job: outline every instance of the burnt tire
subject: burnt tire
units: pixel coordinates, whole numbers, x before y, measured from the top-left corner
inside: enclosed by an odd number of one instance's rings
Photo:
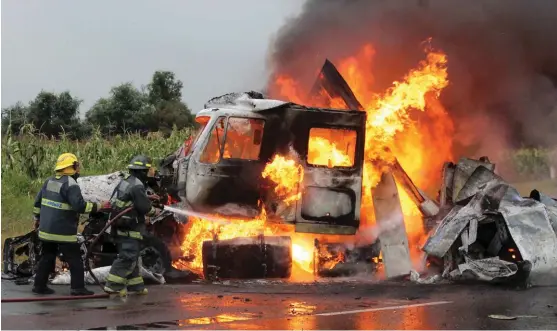
[[[162,240],[152,235],[143,235],[142,247],[140,253],[140,255],[144,268],[154,273],[163,274],[166,272],[171,270],[171,257],[170,253],[168,249]]]

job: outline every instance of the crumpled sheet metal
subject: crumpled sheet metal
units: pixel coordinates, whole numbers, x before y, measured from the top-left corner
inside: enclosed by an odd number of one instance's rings
[[[551,223],[550,219],[550,215],[546,206],[532,199],[523,199],[518,195],[518,202],[515,194],[512,200],[508,200],[508,196],[501,202],[500,211],[504,218],[510,234],[521,254],[523,260],[530,261],[532,265],[532,269],[530,275],[530,283],[533,285],[557,285],[557,236]]]
[[[461,190],[477,168],[480,166],[483,166],[489,170],[493,172],[495,168],[495,164],[480,161],[467,158],[461,158],[457,164],[454,171],[452,187],[453,191],[452,192],[453,201],[457,202],[457,198]]]
[[[493,191],[489,185],[485,192],[478,192],[470,201],[466,206],[462,206],[456,205],[442,221],[435,231],[433,235],[429,237],[423,249],[429,255],[435,256],[441,258],[447,253],[453,244],[469,224],[472,221],[480,223],[484,219],[483,214],[484,210],[489,209],[493,204],[489,203],[488,194]],[[468,244],[474,243],[476,237],[473,233],[469,237],[474,240]],[[477,229],[476,223],[474,226]]]
[[[458,266],[458,272],[451,273],[451,277],[458,279],[472,279],[484,281],[492,281],[498,278],[505,278],[510,277],[517,273],[519,267],[514,263],[501,260],[497,257],[492,258],[489,258],[477,260],[467,259],[466,263],[460,264]]]
[[[492,187],[498,184],[506,184],[504,180],[489,169],[484,166],[480,165],[473,172],[467,180],[462,188],[459,192],[455,200],[457,202],[465,200],[473,196],[477,193],[487,188],[488,184],[491,188]]]
[[[443,220],[432,236],[430,236],[424,246],[423,250],[429,254],[440,258],[445,255],[453,244],[473,219],[479,223],[486,219],[484,212],[497,212],[502,198],[507,195],[510,187],[506,184],[502,184],[498,177],[493,180],[486,183],[483,190],[476,193],[468,203],[464,206],[456,205]],[[475,240],[473,233],[470,238]],[[514,199],[514,193],[511,193],[512,199]],[[472,244],[473,242],[464,244]],[[476,227],[476,224],[472,224]]]
[[[546,206],[546,210],[547,208],[550,223],[555,233],[557,233],[557,207],[554,207]]]
[[[477,192],[466,206],[455,206],[443,220],[432,236],[427,241],[423,249],[430,255],[444,257],[460,235],[463,240],[463,252],[476,236],[471,233],[476,227],[476,223],[470,228],[470,221],[481,222],[486,219],[485,215],[496,212],[501,214],[508,229],[509,234],[517,245],[523,259],[531,263],[530,284],[535,285],[557,285],[557,236],[555,230],[556,210],[532,199],[522,198],[517,190],[504,182],[496,175],[491,181],[484,181],[490,176],[483,170],[479,170],[483,189]],[[488,278],[482,269],[485,265],[469,262],[464,266],[460,267],[477,273],[480,279]],[[479,177],[470,180],[477,182]],[[468,227],[467,233],[462,232]]]
[[[550,223],[554,231],[557,233],[557,200],[554,199],[536,190],[533,190],[530,195],[530,197],[537,201],[538,201],[545,205],[548,212]]]
[[[466,214],[470,213],[470,208],[459,206],[455,206],[440,223],[433,234],[429,237],[424,246],[423,249],[427,254],[441,258],[445,255],[458,237],[468,224],[470,220],[470,217],[465,218],[461,217]],[[462,214],[460,212],[463,208],[464,210]]]
[[[110,174],[104,175],[94,176],[90,176],[82,177],[78,178],[77,182],[81,189],[83,197],[87,201],[95,202],[100,203],[100,202],[109,200],[116,186],[120,182],[124,175],[122,172],[115,172]]]
[[[162,275],[153,273],[149,271],[142,266],[140,266],[140,274],[145,281],[150,280],[156,283],[160,284],[164,284],[165,280]],[[69,285],[71,280],[71,276],[69,271],[66,271],[57,275],[52,279],[51,283],[55,285]],[[101,283],[105,283],[110,270],[111,266],[106,266],[93,269],[91,270],[97,278]],[[93,278],[89,272],[85,272],[85,284],[96,284]]]

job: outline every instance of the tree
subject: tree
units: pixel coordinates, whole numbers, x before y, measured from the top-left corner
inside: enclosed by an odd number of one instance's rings
[[[8,133],[8,128],[12,134],[18,134],[22,126],[28,123],[28,114],[29,110],[27,106],[20,102],[18,102],[14,105],[2,109],[2,134]]]
[[[148,92],[149,100],[152,105],[157,105],[163,101],[181,101],[182,95],[181,91],[183,87],[183,83],[179,80],[176,80],[174,73],[169,71],[156,71],[153,75],[151,83],[147,87]]]
[[[57,136],[62,132],[66,132],[71,133],[79,124],[78,111],[82,100],[72,97],[68,91],[62,93],[58,95],[50,92],[41,91],[33,101],[29,104],[29,118],[32,124],[43,133],[49,136]]]
[[[86,114],[87,121],[94,126],[99,126],[103,133],[123,133],[129,131],[149,131],[154,124],[154,108],[149,102],[147,96],[130,83],[124,83],[111,89],[109,98],[100,98]]]
[[[172,131],[174,125],[179,129],[193,125],[194,121],[189,108],[181,101],[165,101],[160,103],[159,104],[155,112],[156,129],[154,130],[165,132],[163,133],[168,133]]]
[[[13,106],[3,109],[2,114],[2,124],[5,125],[11,121],[12,125],[11,127],[12,133],[18,133],[20,129],[23,125],[28,123],[39,129],[41,133],[51,136],[58,136],[63,132],[67,133],[76,137],[80,137],[80,121],[78,116],[79,110],[82,100],[74,97],[67,91],[58,94],[50,92],[41,91],[36,97],[27,107],[20,102]]]
[[[176,79],[174,73],[169,71],[156,71],[153,75],[151,83],[148,83],[147,90],[149,101],[155,108],[155,124],[151,126],[151,130],[156,131],[162,131],[167,133],[172,130],[174,124],[178,129],[193,125],[193,117],[190,110],[185,103],[181,102],[183,83]]]

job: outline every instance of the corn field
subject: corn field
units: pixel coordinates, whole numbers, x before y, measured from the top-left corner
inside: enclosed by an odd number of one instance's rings
[[[89,175],[110,172],[125,168],[129,161],[134,155],[143,154],[152,157],[155,161],[175,151],[190,135],[192,129],[174,130],[170,136],[165,138],[158,132],[150,133],[146,136],[134,134],[117,135],[109,138],[103,137],[98,129],[87,141],[77,141],[68,139],[63,135],[58,139],[51,139],[39,133],[31,126],[25,126],[18,137],[12,137],[9,133],[2,141],[2,177],[15,174],[24,175],[33,181],[35,180],[42,181],[47,177],[53,174],[53,168],[57,158],[61,154],[67,152],[74,153],[80,159],[82,175]]]
[[[146,136],[142,136],[138,134],[129,134],[106,137],[101,134],[99,130],[95,131],[91,137],[84,141],[71,140],[63,135],[57,139],[50,138],[40,133],[31,125],[23,127],[18,137],[9,135],[10,129],[2,139],[2,162],[1,166],[2,176],[2,237],[24,234],[32,228],[31,215],[34,198],[45,179],[54,174],[54,166],[59,155],[66,152],[75,153],[80,160],[82,176],[108,173],[120,170],[125,170],[129,161],[134,155],[141,154],[148,155],[153,158],[156,164],[160,159],[173,152],[191,135],[193,129],[174,130],[168,138],[159,133],[151,133]]]

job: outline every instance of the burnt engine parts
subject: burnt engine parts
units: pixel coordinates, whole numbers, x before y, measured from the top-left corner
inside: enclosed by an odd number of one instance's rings
[[[381,261],[379,257],[381,252],[381,247],[379,241],[377,241],[371,245],[349,248],[345,245],[341,243],[331,243],[321,242],[315,238],[314,263],[314,274],[320,277],[340,277],[353,276],[357,274],[367,274],[374,273],[377,269]]]

